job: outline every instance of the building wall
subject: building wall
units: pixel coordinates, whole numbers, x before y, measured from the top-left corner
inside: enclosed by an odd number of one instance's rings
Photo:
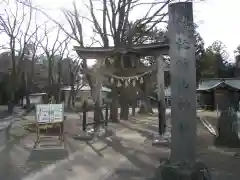
[[[240,93],[236,91],[226,88],[218,88],[214,90],[213,90],[210,92],[201,92],[200,103],[202,108],[206,108],[210,110],[217,110],[226,109],[226,107],[230,107],[231,106],[237,108],[235,109],[239,109],[239,107]]]
[[[224,97],[228,91],[227,89],[216,89],[214,92],[214,101],[215,99],[214,104],[215,107],[213,108],[217,110],[222,107],[221,106],[221,105],[224,101]]]
[[[29,97],[30,101],[30,104],[43,104],[44,102],[44,97],[41,95],[37,96],[31,96]],[[23,101],[23,105],[26,105],[26,97],[24,97]]]
[[[214,105],[213,97],[213,93],[212,91],[210,92],[201,92],[200,95],[200,106],[205,109],[213,109],[213,103]]]
[[[239,91],[234,90],[226,88],[222,89],[220,88],[215,91],[215,109],[217,109],[217,108],[221,110],[221,109],[225,109],[229,107],[232,107],[236,109],[237,110],[239,110],[239,105],[240,95]]]

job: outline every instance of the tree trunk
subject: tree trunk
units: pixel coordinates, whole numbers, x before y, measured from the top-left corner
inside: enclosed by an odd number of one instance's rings
[[[21,98],[20,96],[20,103],[19,103],[21,107],[25,104],[23,104],[24,99],[23,95]]]
[[[135,98],[132,102],[132,116],[135,116],[136,112],[136,100]]]
[[[8,94],[9,92],[8,97],[9,97],[8,106],[8,111],[9,113],[13,113],[14,109],[15,101],[16,93],[15,95],[16,91],[16,83],[15,85],[16,80],[14,74],[12,74],[10,80],[11,81],[7,83],[9,83],[8,86]]]
[[[94,124],[95,122],[94,127],[94,131],[96,132],[100,126],[100,124],[102,113],[100,103],[99,101],[96,101],[94,111]]]
[[[112,90],[112,100],[110,108],[110,118],[112,122],[119,122],[118,115],[118,95],[116,87],[113,87]]]
[[[57,86],[59,85],[55,84],[53,85],[54,87],[53,88],[54,96],[53,94],[55,101],[56,105],[59,101],[58,96],[59,98],[58,93],[58,87]]]
[[[60,89],[61,86],[59,82],[55,85],[55,96],[56,104],[62,103],[61,102],[61,87]]]
[[[71,108],[71,95],[69,91],[68,93],[67,106],[69,108]],[[66,92],[65,91],[65,93],[66,93]],[[65,95],[66,97],[66,94]]]
[[[139,113],[141,114],[144,114],[153,113],[150,101],[147,95],[145,93],[141,96],[143,96],[142,99],[141,104],[139,109]]]
[[[140,115],[141,114],[153,113],[150,101],[148,97],[150,91],[151,83],[150,79],[149,79],[146,77],[144,81],[143,88],[144,89],[140,89],[141,91],[142,99],[139,111]]]
[[[129,110],[129,102],[127,96],[128,98],[128,93],[126,92],[127,90],[123,88],[122,88],[120,96],[121,99],[120,100],[121,109],[120,114],[120,119],[124,120],[128,120]]]
[[[14,104],[10,101],[8,104],[8,111],[9,113],[13,113],[14,109]]]
[[[31,104],[30,99],[30,92],[26,86],[25,93],[26,91],[25,95],[26,93],[25,99],[26,97],[26,108],[29,108]],[[24,96],[22,96],[23,98],[24,100]]]
[[[30,80],[29,79],[28,73],[24,73],[25,88],[24,88],[26,96],[26,108],[30,108],[31,103],[30,100],[31,86],[31,82],[29,83]]]
[[[29,108],[30,106],[30,99],[29,92],[26,96],[26,107]]]
[[[126,102],[122,101],[121,104],[120,119],[124,120],[128,120],[129,110],[129,106],[128,102],[124,101]]]
[[[72,96],[68,95],[67,106],[70,110],[71,107],[71,97]]]
[[[10,99],[8,103],[8,111],[9,113],[13,113],[14,109],[14,105],[15,93],[13,89],[10,93]]]

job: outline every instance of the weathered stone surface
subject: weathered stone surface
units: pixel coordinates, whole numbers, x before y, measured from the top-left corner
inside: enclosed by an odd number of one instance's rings
[[[240,140],[238,134],[238,120],[237,113],[232,109],[231,111],[229,108],[229,110],[221,112],[221,114],[218,120],[218,135],[215,142],[217,146],[218,145],[219,145],[231,147],[240,147]]]
[[[196,79],[196,67],[194,59],[195,59],[195,41],[193,25],[193,10],[191,2],[180,2],[176,3],[169,4],[169,31],[170,47],[171,67],[171,116],[172,120],[171,149],[171,161],[184,161],[186,160],[194,162],[195,161],[196,147]]]

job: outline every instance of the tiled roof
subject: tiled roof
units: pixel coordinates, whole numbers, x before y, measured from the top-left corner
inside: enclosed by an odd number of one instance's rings
[[[240,90],[240,79],[233,79],[231,80],[226,80],[225,83],[231,87],[236,89]]]
[[[215,88],[221,87],[225,87],[227,86],[235,89],[240,90],[240,79],[229,78],[229,79],[227,78],[225,79],[208,79],[202,80],[202,81],[199,85],[199,89],[198,87],[197,91],[207,91],[211,90]]]

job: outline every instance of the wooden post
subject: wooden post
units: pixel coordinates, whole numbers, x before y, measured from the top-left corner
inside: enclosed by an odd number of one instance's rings
[[[109,112],[108,114],[109,110],[109,106],[107,102],[106,105],[105,109],[106,107],[105,112],[105,116],[104,125],[105,127],[108,126],[108,121],[109,117],[108,119],[109,114],[108,116]]]
[[[171,68],[171,88],[172,102],[171,115],[172,121],[171,150],[171,162],[184,162],[195,163],[196,132],[196,77],[195,54],[195,41],[193,23],[193,13],[192,2],[180,2],[178,3],[174,3],[169,5],[169,30],[170,46]]]
[[[165,113],[165,93],[164,77],[164,73],[165,63],[162,56],[158,56],[157,61],[157,82],[158,96],[157,94],[158,100],[158,104],[159,122],[159,135],[163,135],[165,131],[166,124]]]
[[[137,100],[135,98],[132,102],[132,116],[135,116],[136,112],[136,107],[137,101],[136,103]]]
[[[84,100],[83,105],[83,117],[82,122],[83,122],[82,126],[82,130],[85,132],[86,132],[87,120],[87,104],[86,100]]]

